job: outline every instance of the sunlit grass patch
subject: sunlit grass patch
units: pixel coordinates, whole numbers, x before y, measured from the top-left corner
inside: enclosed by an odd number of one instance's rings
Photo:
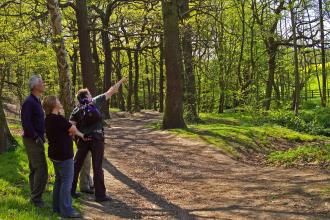
[[[41,209],[34,207],[29,201],[30,197],[29,180],[28,182],[29,169],[27,156],[23,145],[22,144],[22,138],[16,137],[19,145],[16,149],[6,153],[0,154],[0,220],[13,219],[31,220],[46,219],[58,219],[57,215],[53,214],[51,206],[52,198],[52,192],[54,180],[54,170],[51,162],[47,157],[49,177],[49,182],[47,185],[46,191],[43,195],[43,199],[45,200],[47,207]],[[79,208],[79,205],[76,201],[74,206]],[[11,128],[16,126],[10,125]],[[46,152],[48,147],[46,144]]]
[[[270,154],[267,159],[269,163],[274,164],[295,165],[318,164],[323,164],[328,165],[330,161],[330,145],[320,145],[316,146],[303,146],[292,149],[290,149],[286,151],[277,151]]]
[[[190,123],[186,129],[173,129],[169,131],[171,132],[184,137],[200,139],[218,148],[228,155],[235,158],[239,158],[243,156],[252,156],[256,154],[268,155],[280,149],[287,149],[296,146],[304,145],[307,143],[313,143],[313,144],[326,141],[329,138],[322,136],[314,135],[296,131],[276,124],[268,123],[259,124],[250,113],[233,113],[217,114],[213,113],[209,114],[203,113],[199,115],[203,123]],[[161,127],[161,123],[157,123],[151,126],[159,130]]]

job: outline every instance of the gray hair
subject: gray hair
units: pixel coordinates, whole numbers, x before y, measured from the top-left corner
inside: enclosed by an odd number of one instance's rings
[[[42,79],[40,75],[34,75],[30,78],[29,83],[29,89],[32,91],[35,86],[39,84]]]

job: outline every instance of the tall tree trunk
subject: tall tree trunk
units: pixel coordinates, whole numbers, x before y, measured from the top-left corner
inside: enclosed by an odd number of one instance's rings
[[[266,85],[266,93],[264,103],[264,108],[267,110],[271,109],[270,108],[272,96],[273,87],[274,83],[275,72],[276,66],[276,56],[277,46],[275,45],[273,37],[270,37],[268,42],[269,46],[267,49],[268,57],[268,77]]]
[[[159,84],[159,112],[163,112],[164,110],[164,40],[163,35],[161,35],[160,38],[160,56],[159,67],[160,71]]]
[[[157,75],[156,58],[154,52],[154,50],[152,50],[153,58],[153,63],[152,61],[153,67],[153,92],[152,94],[153,108],[156,112],[157,108],[157,90],[156,92],[157,88]]]
[[[147,77],[146,81],[147,79],[147,83],[148,99],[148,104],[147,108],[150,109],[152,108],[152,101],[151,86],[151,76],[148,74],[150,73],[149,68],[148,61],[148,57],[146,54],[145,59],[145,72]]]
[[[120,58],[121,58],[120,50],[117,50],[116,53],[116,65],[117,67],[116,72],[117,80],[119,81],[122,77],[121,68],[122,70],[121,62]],[[125,111],[125,101],[123,93],[123,87],[121,86],[119,87],[118,96],[118,106],[121,111]]]
[[[56,53],[57,60],[57,64],[59,76],[60,96],[60,100],[63,105],[66,118],[70,116],[73,106],[70,84],[71,84],[70,79],[69,65],[67,61],[67,54],[64,41],[62,27],[62,21],[60,9],[58,0],[47,0],[47,5],[48,11],[50,15],[50,21],[52,29],[53,35],[53,48]]]
[[[17,146],[17,142],[16,141],[11,134],[6,120],[4,111],[3,106],[2,99],[0,96],[0,154],[15,146]]]
[[[182,82],[183,66],[181,62],[180,48],[179,27],[179,20],[177,0],[162,0],[162,9],[164,28],[164,50],[166,70],[166,78],[167,76],[166,85],[166,102],[165,111],[163,119],[163,129],[180,128],[185,128],[186,126],[183,117],[183,89]]]
[[[129,64],[128,69],[129,67],[128,74],[128,87],[127,104],[127,111],[132,112],[132,104],[133,86],[133,60],[131,50],[127,50],[128,64]]]
[[[76,15],[78,31],[79,45],[80,52],[81,68],[83,84],[83,86],[89,89],[92,94],[92,95],[96,95],[97,90],[96,89],[94,71],[92,59],[91,47],[89,31],[88,26],[88,20],[87,5],[86,0],[76,0]]]
[[[146,95],[145,86],[145,82],[143,79],[142,83],[143,95],[143,109],[147,109],[146,104]]]
[[[256,91],[255,89],[256,95],[256,107],[259,108],[259,81],[258,83],[259,77],[259,73],[256,73],[256,69],[255,54],[254,50],[255,48],[255,18],[256,17],[252,16],[252,20],[250,26],[250,57],[251,75],[252,77],[250,78],[254,79],[255,85]],[[254,10],[254,5],[253,3],[251,4],[252,10],[253,12]]]
[[[73,54],[70,59],[71,59],[72,65],[72,90],[71,88],[72,92],[72,97],[75,97],[76,92],[77,78],[77,74],[78,70],[77,72],[78,58],[78,54],[77,47],[73,46]]]
[[[196,96],[196,90],[195,77],[193,64],[192,49],[192,29],[191,25],[187,24],[184,28],[183,39],[183,51],[185,70],[185,81],[186,87],[185,91],[186,99],[186,119],[189,121],[194,122],[199,121],[199,117],[197,113]]]
[[[243,58],[245,43],[245,32],[246,27],[245,14],[245,0],[240,0],[241,10],[241,15],[242,31],[242,35],[240,48],[240,52],[238,64],[237,69],[237,77],[238,81],[237,85],[238,87],[237,91],[238,93],[240,89],[242,94],[245,94],[244,87],[243,83],[244,85],[242,74],[242,70],[241,72],[242,66]],[[242,98],[244,99],[245,97],[241,97],[237,96],[240,95],[236,93],[236,96],[234,102],[234,107],[236,107],[242,102]]]
[[[112,63],[112,54],[110,41],[109,36],[105,28],[103,28],[101,32],[102,43],[104,54],[104,67],[103,86],[103,92],[106,92],[111,86]],[[110,113],[109,109],[110,101],[107,101],[107,104],[103,106],[102,113],[103,111],[104,116],[106,119],[110,118]]]
[[[294,12],[294,5],[295,4],[291,5],[290,14],[292,27],[292,31],[294,48],[294,68],[295,84],[295,88],[293,98],[293,108],[295,115],[298,115],[299,111],[300,95],[300,79],[298,61],[298,49],[297,45],[296,26],[296,12]]]
[[[16,141],[11,134],[7,123],[3,106],[2,95],[3,88],[5,77],[5,71],[7,71],[7,68],[3,68],[1,69],[0,70],[0,154],[6,151],[12,147],[17,146],[17,142]]]
[[[137,48],[134,52],[134,66],[135,70],[134,83],[134,111],[136,112],[140,112],[139,93],[138,95],[139,89],[138,87],[139,83],[139,50],[140,48],[138,46]]]
[[[197,110],[196,99],[196,86],[194,70],[193,61],[193,55],[192,38],[193,32],[192,27],[188,20],[190,16],[189,9],[189,0],[184,0],[181,9],[181,13],[183,14],[184,22],[183,32],[182,45],[185,74],[185,88],[186,106],[185,111],[186,109],[186,118],[188,121],[195,122],[200,120],[198,116]]]
[[[100,65],[100,59],[98,54],[97,45],[97,41],[96,37],[97,33],[96,31],[93,31],[92,36],[92,53],[94,68],[95,82],[97,94],[103,93],[102,92],[103,90],[101,78]]]
[[[321,0],[319,0],[319,6],[320,22],[320,26],[321,44],[321,50],[322,68],[322,106],[325,107],[327,106],[327,82],[326,63],[325,44],[324,22],[324,16],[323,5],[323,1]]]

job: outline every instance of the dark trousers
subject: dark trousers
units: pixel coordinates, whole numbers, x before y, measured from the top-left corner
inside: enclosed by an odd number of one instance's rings
[[[23,142],[25,146],[29,162],[29,168],[30,170],[29,179],[31,194],[31,201],[34,202],[38,202],[42,201],[42,195],[45,189],[48,179],[48,169],[46,160],[45,151],[44,145],[40,143],[38,145],[33,139],[27,138],[23,138]]]
[[[55,172],[55,181],[53,191],[53,211],[61,214],[62,217],[70,216],[73,212],[74,210],[72,207],[71,189],[73,180],[74,170],[74,163],[73,159],[68,159],[70,160],[60,161],[53,161],[54,168]]]
[[[104,181],[104,175],[102,167],[102,163],[104,154],[104,139],[103,135],[99,134],[98,135],[94,135],[91,141],[84,141],[80,138],[77,142],[77,152],[74,159],[74,175],[72,187],[72,192],[76,191],[79,174],[83,165],[85,159],[88,152],[91,151],[92,159],[92,166],[94,175],[93,180],[94,180],[95,194],[95,198],[101,198],[105,197],[106,191]]]

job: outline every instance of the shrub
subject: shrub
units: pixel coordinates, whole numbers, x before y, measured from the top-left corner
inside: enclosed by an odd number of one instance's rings
[[[330,136],[330,108],[320,108],[313,111],[307,110],[302,111],[297,117],[292,111],[281,110],[277,111],[272,111],[267,114],[258,114],[255,121],[256,124],[261,124],[268,123],[277,124],[297,131],[302,132],[313,134]]]
[[[304,146],[293,149],[290,149],[286,151],[278,151],[271,153],[268,157],[268,162],[274,164],[299,165],[297,164],[308,164],[317,162],[318,163],[324,163],[328,164],[330,161],[330,145],[322,145],[320,146]]]

